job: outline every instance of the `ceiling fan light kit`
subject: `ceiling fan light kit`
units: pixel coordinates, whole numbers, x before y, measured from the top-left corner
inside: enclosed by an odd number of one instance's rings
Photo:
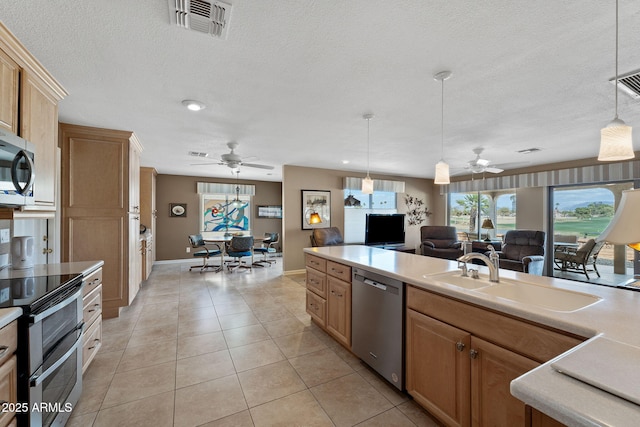
[[[620,161],[634,158],[635,156],[633,149],[632,128],[626,125],[622,120],[618,118],[618,81],[619,77],[618,68],[618,21],[619,17],[618,8],[618,0],[616,0],[615,49],[615,83],[614,87],[615,97],[615,117],[607,126],[601,129],[601,137],[600,148],[598,158],[599,161]]]
[[[452,71],[443,71],[434,75],[434,79],[441,82],[441,90],[442,94],[441,99],[441,160],[435,165],[435,176],[434,183],[440,185],[446,185],[450,183],[449,165],[444,160],[444,81],[450,78],[452,75]]]

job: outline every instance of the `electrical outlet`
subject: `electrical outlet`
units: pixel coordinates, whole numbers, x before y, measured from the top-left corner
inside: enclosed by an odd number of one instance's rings
[[[3,243],[9,243],[10,241],[10,229],[1,229],[0,232],[0,244]]]
[[[187,246],[186,249],[186,253],[190,253],[191,247]]]

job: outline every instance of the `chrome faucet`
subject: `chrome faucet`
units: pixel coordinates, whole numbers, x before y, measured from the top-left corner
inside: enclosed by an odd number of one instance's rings
[[[489,269],[490,273],[490,282],[499,282],[499,256],[491,244],[486,247],[491,251],[489,257],[481,253],[472,252],[462,256],[457,259],[460,262],[464,263],[463,273],[467,271],[466,264],[469,260],[476,259],[483,261]]]

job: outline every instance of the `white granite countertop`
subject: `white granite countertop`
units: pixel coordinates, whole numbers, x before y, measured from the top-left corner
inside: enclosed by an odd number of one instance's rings
[[[21,308],[15,308],[6,308],[0,309],[0,328],[4,327],[22,315],[23,312]]]
[[[640,292],[595,285],[547,277],[535,276],[500,269],[501,278],[595,295],[603,299],[595,304],[573,312],[563,312],[550,310],[537,306],[514,302],[487,294],[438,283],[424,276],[458,269],[456,262],[382,249],[355,245],[351,246],[335,246],[303,249],[306,253],[317,254],[329,259],[355,267],[360,267],[429,290],[588,338],[601,336],[640,348],[640,334],[637,329],[640,324]],[[546,363],[513,381],[511,385],[512,394],[529,405],[568,425],[593,426],[640,426],[640,406],[560,373],[551,367],[551,363],[560,357]],[[478,266],[480,273],[488,274],[488,267]],[[579,351],[582,345],[571,351]],[[610,363],[616,364],[615,356]]]
[[[101,259],[100,261],[91,261],[73,262],[53,264],[37,264],[32,268],[26,269],[14,270],[10,267],[0,271],[0,279],[29,277],[34,276],[41,276],[67,274],[81,274],[85,275],[104,265],[104,263]]]

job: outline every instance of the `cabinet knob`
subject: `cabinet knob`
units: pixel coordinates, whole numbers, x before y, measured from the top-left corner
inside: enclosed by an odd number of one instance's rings
[[[456,345],[457,352],[458,351],[462,352],[464,350],[465,346],[465,344],[461,342],[457,342]]]
[[[470,350],[470,355],[471,359],[475,359],[479,356],[479,352],[473,349]]]

